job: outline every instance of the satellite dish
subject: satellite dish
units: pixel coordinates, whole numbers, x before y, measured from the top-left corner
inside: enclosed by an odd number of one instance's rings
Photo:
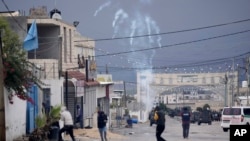
[[[59,13],[55,13],[52,15],[52,19],[60,19],[61,21],[62,18],[60,14]]]

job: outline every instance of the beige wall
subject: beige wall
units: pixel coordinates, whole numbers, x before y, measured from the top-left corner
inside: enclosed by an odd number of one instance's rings
[[[29,61],[35,64],[36,64],[37,69],[34,68],[34,70],[36,74],[37,77],[43,79],[58,79],[59,77],[59,67],[58,60],[54,59],[29,59]]]
[[[198,100],[194,101],[190,100],[185,100],[185,103],[195,103],[194,107],[195,106],[199,106],[203,105],[207,102],[208,102],[212,105],[215,110],[224,106],[225,86],[224,81],[225,77],[225,73],[191,73],[185,74],[187,73],[181,74],[182,73],[176,74],[159,73],[151,74],[147,74],[137,73],[137,84],[138,82],[137,89],[138,101],[142,100],[142,96],[145,96],[149,95],[152,97],[157,97],[163,92],[169,89],[176,87],[188,85],[191,85],[209,89],[215,93],[213,99],[207,101],[205,100]],[[233,73],[227,73],[228,77],[228,104],[230,104],[232,93],[237,91],[237,72]],[[166,97],[164,95],[160,100],[165,103],[167,103]],[[175,97],[176,96],[169,97],[172,102]],[[182,103],[182,100],[178,99],[179,103]],[[147,82],[150,84],[145,84]],[[230,87],[234,89],[229,89]],[[234,75],[234,77],[230,76]],[[153,102],[151,97],[152,102]]]

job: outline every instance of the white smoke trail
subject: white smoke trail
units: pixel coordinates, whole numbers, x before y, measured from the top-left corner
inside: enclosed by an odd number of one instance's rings
[[[151,33],[151,21],[150,17],[146,16],[145,19],[147,27],[148,35],[152,34]],[[152,38],[152,36],[148,36],[150,43],[153,43],[154,42]]]
[[[139,10],[142,9],[143,11],[143,6],[152,4],[152,0],[145,0],[133,1],[132,5],[128,6],[128,2],[124,0],[110,0],[99,7],[99,9],[95,11],[95,16],[106,7],[110,7],[116,10],[113,21],[112,22],[112,26],[114,30],[113,37],[117,36],[119,34],[122,38],[127,36],[131,37],[129,41],[123,40],[126,44],[129,44],[129,51],[151,48],[150,47],[158,45],[161,48],[161,36],[148,36],[137,38],[132,38],[135,36],[149,34],[147,35],[156,34],[160,34],[160,29],[155,21],[151,17],[150,15],[143,12]],[[144,102],[146,106],[144,110],[149,111],[153,107],[155,92],[151,90],[150,85],[153,79],[152,70],[148,69],[139,73],[146,78],[138,82],[143,82],[140,87],[144,87],[143,93],[140,97],[140,102]],[[155,55],[155,50],[148,50],[144,52],[133,52],[128,55],[128,63],[133,62],[133,67],[140,68],[146,67],[153,68],[153,59]]]
[[[119,9],[115,14],[115,15],[114,19],[112,23],[112,27],[114,28],[114,32],[113,37],[114,38],[119,30],[119,25],[120,25],[124,22],[127,17],[128,19],[128,14],[126,12],[125,13],[123,9]]]
[[[102,5],[95,11],[94,16],[98,16],[96,15],[106,7],[110,6],[111,2],[112,1],[109,1],[107,2]]]
[[[131,38],[135,35],[136,26],[136,22],[137,21],[133,20],[131,25],[131,29],[130,38],[131,36],[130,41],[130,45],[133,45],[133,39],[135,38]]]
[[[152,27],[154,27],[154,29],[158,35],[160,33],[160,30],[155,21],[152,21]],[[162,39],[160,35],[157,36],[157,42],[159,47],[163,46],[161,44],[161,39]]]
[[[142,12],[137,12],[134,17],[131,17],[130,20],[131,20],[130,25],[131,25],[129,29],[130,31],[130,45],[131,51],[138,49],[145,49],[152,46],[156,44],[155,37],[149,36],[148,36],[141,38],[133,38],[133,36],[140,35],[148,34],[148,35],[152,34],[152,30],[155,34],[157,28],[155,23],[150,16],[146,16],[141,13]],[[143,81],[140,81],[141,85],[144,90],[142,90],[143,92],[140,97],[140,101],[143,101],[145,104],[144,110],[148,111],[152,109],[154,101],[154,93],[151,89],[149,85],[151,84],[153,78],[152,77],[152,70],[148,69],[150,70],[145,70],[140,72],[141,74],[142,75],[146,77]],[[141,52],[134,52],[129,55],[129,58],[135,62],[133,66],[136,67],[142,67],[142,69],[145,65],[150,68],[153,66],[152,61],[155,54],[155,50],[151,50],[151,51],[143,53]]]

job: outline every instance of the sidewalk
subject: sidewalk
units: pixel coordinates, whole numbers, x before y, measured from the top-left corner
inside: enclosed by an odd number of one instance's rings
[[[74,134],[76,141],[98,141],[100,140],[100,136],[99,133],[98,128],[93,128],[89,129],[76,129],[74,130]],[[107,135],[108,140],[111,141],[118,141],[122,139],[127,138],[125,136],[112,132],[108,130]],[[71,141],[71,139],[69,135],[66,135],[64,138],[65,141]]]

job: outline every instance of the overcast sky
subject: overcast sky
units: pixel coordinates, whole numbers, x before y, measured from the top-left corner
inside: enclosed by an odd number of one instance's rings
[[[135,77],[132,72],[127,70],[127,68],[158,67],[166,67],[179,64],[184,64],[214,60],[218,60],[222,58],[232,58],[250,52],[250,20],[250,0],[56,0],[4,0],[10,10],[25,10],[27,16],[29,8],[41,6],[47,6],[48,12],[55,7],[61,11],[63,20],[72,23],[77,20],[81,22],[77,28],[82,35],[95,39],[110,39],[120,37],[128,37],[151,34],[158,34],[155,36],[148,36],[137,38],[129,38],[117,40],[96,41],[97,66],[104,66],[107,64],[111,67],[116,67],[116,69],[112,68],[108,70],[114,74],[114,79],[119,79],[129,81],[128,78]],[[204,68],[217,69],[231,65],[221,61],[219,65],[206,64],[202,66],[187,67],[185,66],[178,68],[184,71],[190,69],[194,71]],[[160,34],[212,26],[221,24],[227,24],[227,25],[197,30],[167,34]],[[8,10],[4,6],[0,1],[0,10],[4,11]],[[231,24],[230,23],[244,20],[248,21]],[[239,34],[228,36],[228,34],[233,34],[239,32],[244,32]],[[111,53],[116,55],[97,56]],[[166,68],[165,71],[171,71]],[[122,52],[130,52],[128,53],[120,53]]]

